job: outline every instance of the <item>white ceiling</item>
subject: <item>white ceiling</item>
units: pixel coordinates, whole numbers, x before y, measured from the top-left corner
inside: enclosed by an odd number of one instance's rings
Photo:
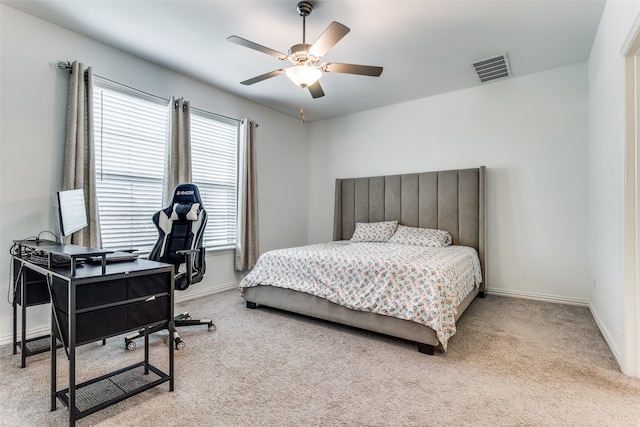
[[[286,64],[273,57],[226,41],[227,36],[236,35],[284,53],[293,45],[302,42],[302,19],[296,11],[297,0],[106,1],[96,0],[82,1],[60,0],[17,1],[1,0],[5,4],[153,62],[193,77],[219,88],[296,117],[302,101],[307,121],[315,121],[480,85],[471,63],[508,52],[513,77],[587,61],[604,6],[605,0],[421,0],[404,1],[400,0],[314,0],[314,10],[307,19],[307,42],[312,43],[334,19],[352,30],[322,58],[322,62],[342,62],[385,67],[379,78],[326,72],[320,81],[325,93],[324,98],[312,99],[308,91],[298,88],[283,75],[248,86],[241,85],[240,81],[281,68]],[[50,58],[69,60],[82,58]]]

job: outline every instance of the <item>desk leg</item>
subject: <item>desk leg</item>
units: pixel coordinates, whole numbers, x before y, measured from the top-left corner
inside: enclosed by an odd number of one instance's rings
[[[56,366],[57,358],[57,348],[56,341],[55,324],[56,326],[54,315],[55,317],[54,309],[52,305],[51,332],[50,341],[50,345],[51,381],[51,405],[50,410],[55,412],[56,408],[57,376],[57,364]]]
[[[69,288],[69,292],[68,335],[69,339],[68,346],[69,368],[69,425],[74,427],[77,415],[76,404],[76,374],[75,370],[76,352],[76,292],[76,287],[72,285]]]
[[[11,354],[17,354],[17,346],[18,348],[17,341],[17,302],[15,299],[15,294],[14,292],[12,305],[13,307],[13,343],[12,341],[13,347],[13,353]]]
[[[26,334],[26,295],[26,269],[23,269],[20,280],[21,282],[20,287],[21,285],[21,339],[20,337],[21,345],[21,368],[26,368],[26,350],[25,346]]]
[[[170,378],[169,383],[169,391],[174,391],[174,343],[173,339],[175,331],[175,328],[173,318],[173,310],[171,310],[171,315],[170,319],[168,326],[170,340],[168,345],[169,351],[169,374]],[[173,300],[171,303],[171,307],[173,307]]]
[[[169,390],[170,392],[174,391],[174,336],[175,332],[174,309],[174,295],[175,279],[172,274],[170,281],[170,295],[169,318],[168,329],[170,341],[168,346],[169,350]]]
[[[20,283],[16,283],[16,280],[20,282],[20,277],[16,277],[15,272],[12,275],[13,294],[12,298],[13,320],[13,355],[17,354],[17,303],[15,290],[18,288],[16,287],[22,284]],[[15,271],[16,263],[15,258],[14,260],[12,256],[11,263],[12,271]]]
[[[145,327],[144,330],[144,365],[145,367],[144,374],[147,375],[149,374],[149,368],[148,370],[149,362],[149,327]]]

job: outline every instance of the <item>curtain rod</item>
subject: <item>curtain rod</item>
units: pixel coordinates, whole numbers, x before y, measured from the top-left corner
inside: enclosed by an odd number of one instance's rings
[[[143,93],[146,95],[159,99],[168,103],[170,100],[159,96],[145,92],[140,90],[109,79],[99,75],[94,74],[94,76],[114,84],[122,86],[127,88],[133,90]],[[208,114],[230,120],[240,123],[243,120],[231,117],[230,117],[200,109],[193,107],[190,109],[203,113]],[[62,70],[71,70],[71,63],[68,61],[58,61],[57,64],[58,68]],[[254,122],[255,126],[258,127],[258,123]]]

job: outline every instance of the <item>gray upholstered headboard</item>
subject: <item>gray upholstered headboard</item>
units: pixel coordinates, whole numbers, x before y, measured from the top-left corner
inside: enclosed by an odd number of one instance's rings
[[[485,179],[486,168],[483,166],[478,168],[359,178],[336,179],[334,230],[334,240],[345,240],[350,239],[355,229],[356,222],[373,222],[395,220],[404,225],[425,228],[434,228],[446,230],[451,234],[454,244],[474,247],[478,252],[482,268],[483,280],[481,291],[485,289],[486,224]]]

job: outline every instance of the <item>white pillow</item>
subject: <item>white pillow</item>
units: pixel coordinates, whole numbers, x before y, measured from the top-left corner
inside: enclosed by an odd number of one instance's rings
[[[449,232],[444,230],[419,228],[400,225],[398,225],[395,233],[388,241],[388,243],[411,245],[418,246],[441,247],[452,245],[452,238]]]
[[[384,221],[386,222],[363,223],[356,223],[355,230],[351,239],[351,242],[386,242],[395,232],[398,225],[398,221]]]

